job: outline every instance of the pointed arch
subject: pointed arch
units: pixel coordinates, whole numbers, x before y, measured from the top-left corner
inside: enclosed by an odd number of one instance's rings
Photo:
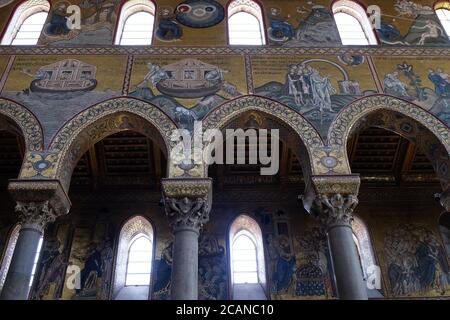
[[[114,278],[113,293],[112,295],[113,299],[141,300],[150,298],[150,293],[154,252],[154,229],[150,221],[145,216],[137,215],[126,220],[121,227],[118,239],[118,245],[115,259]]]
[[[109,135],[122,131],[130,130],[139,132],[154,140],[160,147],[167,157],[170,152],[170,136],[177,127],[171,119],[157,107],[149,103],[139,100],[131,98],[116,98],[90,107],[77,115],[66,123],[56,134],[50,144],[49,150],[57,154],[54,173],[54,178],[59,179],[66,191],[70,184],[71,175],[76,164],[79,159],[88,149],[88,148]]]
[[[371,125],[383,128],[394,132],[417,144],[428,157],[432,163],[444,189],[444,190],[450,186],[450,130],[443,122],[433,115],[420,107],[410,102],[390,96],[380,94],[365,97],[354,102],[342,109],[330,126],[328,133],[328,145],[340,148],[345,157],[346,164],[350,173],[350,168],[346,146],[351,134],[365,126]]]
[[[369,267],[376,265],[375,255],[374,254],[371,240],[369,232],[367,226],[361,218],[355,216],[352,225],[352,229],[355,237],[357,241],[357,246],[360,257],[364,279],[367,280],[368,275],[370,272]]]
[[[43,130],[38,120],[34,114],[24,106],[18,103],[8,99],[0,98],[0,128],[17,133],[23,137],[25,143],[26,151],[39,151],[43,149],[44,145]]]
[[[234,219],[229,229],[229,259],[232,290],[232,295],[234,299],[263,299],[267,297],[267,284],[265,258],[262,233],[260,226],[253,218],[244,214],[242,214]]]
[[[314,166],[313,157],[314,150],[324,146],[322,139],[314,126],[300,114],[288,107],[278,102],[263,97],[255,96],[244,96],[225,103],[212,111],[206,115],[203,121],[203,130],[216,129],[221,130],[230,122],[247,112],[255,111],[269,116],[283,123],[294,132],[305,147],[309,164]],[[207,166],[204,173],[207,177]],[[314,172],[315,168],[308,170]]]

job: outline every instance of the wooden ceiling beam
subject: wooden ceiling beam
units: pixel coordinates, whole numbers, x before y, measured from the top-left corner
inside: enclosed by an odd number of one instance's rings
[[[412,160],[414,157],[415,149],[415,145],[405,138],[401,137],[399,143],[393,165],[393,171],[395,180],[397,185],[400,185],[402,182],[402,175],[405,171],[405,168],[410,167]]]

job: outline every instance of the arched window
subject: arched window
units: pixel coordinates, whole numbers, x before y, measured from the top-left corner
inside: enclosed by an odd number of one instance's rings
[[[255,2],[251,0],[233,0],[228,7],[228,27],[229,45],[265,45],[266,43],[262,10],[260,6]]]
[[[155,17],[155,6],[153,2],[149,0],[130,0],[124,4],[121,10],[115,38],[115,45],[151,45],[152,41]]]
[[[152,257],[152,244],[145,234],[140,233],[135,236],[136,239],[132,241],[129,251],[127,263],[127,269],[125,285],[127,286],[134,285],[143,285],[145,286],[150,284],[151,267]]]
[[[376,264],[369,233],[365,224],[359,217],[355,217],[352,225],[354,240],[357,247],[360,258],[363,271],[364,278],[366,279],[368,270],[369,267]]]
[[[233,283],[237,284],[246,283],[258,283],[258,269],[257,256],[256,241],[252,235],[245,230],[241,230],[235,237],[232,246],[233,258],[232,262],[233,276]]]
[[[353,233],[353,239],[359,255],[363,276],[364,281],[369,280],[369,276],[374,272],[373,268],[377,266],[377,265],[370,238],[369,232],[365,223],[358,217],[354,217],[354,220],[352,225]],[[374,289],[372,290],[368,290],[369,297],[383,297],[379,289]]]
[[[440,1],[442,2],[438,2],[435,6],[435,11],[448,37],[450,38],[450,2],[448,1]]]
[[[123,226],[120,232],[115,268],[113,298],[119,300],[147,300],[149,297],[149,293],[151,281],[153,254],[153,229],[149,221],[145,218],[141,216],[135,216],[127,221]]]
[[[6,247],[3,254],[1,263],[0,272],[0,292],[5,282],[8,271],[18,237],[21,226],[17,223],[12,229],[10,233]]]
[[[332,7],[335,21],[340,35],[341,39],[343,45],[375,45],[378,43],[372,27],[366,12],[360,5],[353,1],[347,0],[339,0],[334,3]]]
[[[1,42],[2,45],[36,45],[38,41],[49,12],[50,4],[44,0],[30,0],[23,3],[17,7],[9,23]]]
[[[233,291],[233,297],[235,300],[248,299],[266,299],[266,278],[265,269],[264,252],[261,229],[256,221],[250,217],[245,215],[240,215],[235,219],[230,228],[229,241],[230,257],[231,280]]]

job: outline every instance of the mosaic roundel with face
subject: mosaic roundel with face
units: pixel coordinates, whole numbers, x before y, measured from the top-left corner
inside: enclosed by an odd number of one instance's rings
[[[180,23],[189,27],[196,28],[205,28],[213,26],[219,23],[223,20],[225,15],[225,11],[222,5],[217,2],[213,0],[187,0],[177,6],[176,14],[176,18]]]

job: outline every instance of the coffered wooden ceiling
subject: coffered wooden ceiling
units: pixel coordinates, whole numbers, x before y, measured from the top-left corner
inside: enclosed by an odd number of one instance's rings
[[[79,188],[95,190],[104,187],[113,188],[127,186],[158,189],[159,181],[166,173],[166,160],[160,148],[148,138],[138,133],[130,131],[125,131],[105,138],[85,153],[78,163],[73,173],[72,186],[75,190]],[[348,144],[348,152],[353,172],[360,174],[363,182],[377,185],[434,184],[438,183],[431,164],[423,153],[414,144],[394,133],[378,128],[369,128],[354,135]],[[244,164],[226,165],[212,165],[209,169],[209,174],[215,181],[215,185],[220,189],[229,186],[244,186],[263,185],[270,186],[279,185],[287,187],[303,184],[302,169],[298,158],[286,144],[280,143],[280,170],[276,176],[263,176],[259,174],[260,166]],[[17,135],[4,131],[0,131],[0,184],[6,187],[8,179],[16,178],[19,172],[24,148],[22,140]],[[246,147],[246,164],[248,161],[248,141]],[[237,161],[237,154],[235,150],[235,164]]]
[[[369,128],[356,134],[348,143],[348,155],[350,160],[352,172],[360,174],[363,181],[378,183],[382,182],[395,184],[414,183],[436,183],[438,182],[432,166],[430,162],[420,149],[406,139],[392,132],[378,128]]]
[[[87,152],[83,156],[79,161],[73,172],[72,183],[72,187],[90,187],[94,189],[101,187],[116,187],[131,186],[156,188],[161,178],[165,176],[166,164],[166,160],[159,147],[150,139],[139,133],[131,131],[125,131],[110,136],[99,142]]]

